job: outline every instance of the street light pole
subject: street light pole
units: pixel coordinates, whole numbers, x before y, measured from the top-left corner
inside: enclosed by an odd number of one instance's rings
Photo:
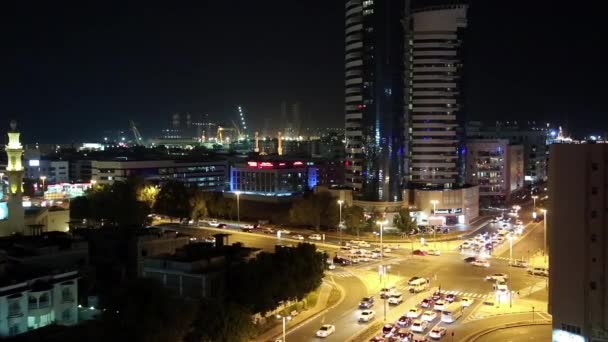
[[[342,244],[342,239],[341,235],[342,227],[342,206],[344,202],[343,200],[338,200],[339,208],[339,222],[338,226],[339,234],[339,240],[341,246]]]
[[[545,209],[540,210],[543,212],[544,230],[544,246],[543,253],[545,256],[545,262],[547,259],[547,236],[547,210]]]
[[[533,200],[533,212],[537,211],[536,210],[536,198],[537,200],[538,196],[534,195],[532,196],[531,196]]]
[[[235,191],[235,192],[237,199],[237,222],[239,229],[240,227],[240,196],[241,192],[239,191]]]
[[[436,209],[436,205],[440,202],[437,200],[432,200],[430,201],[433,206],[433,216],[435,215]],[[436,229],[437,229],[434,225],[433,227],[433,235],[434,245],[434,249],[436,249]]]
[[[286,342],[286,322],[292,319],[291,318],[290,316],[286,316],[278,315],[276,316],[278,319],[282,319],[282,333],[283,339],[282,337],[282,342]]]

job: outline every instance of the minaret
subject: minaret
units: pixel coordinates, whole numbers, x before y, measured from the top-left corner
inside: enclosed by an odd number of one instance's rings
[[[282,140],[282,133],[280,132],[278,132],[278,142],[277,153],[280,157],[283,153]]]
[[[10,124],[10,129],[8,133],[8,143],[6,147],[6,152],[8,161],[6,170],[6,174],[8,178],[8,201],[7,205],[8,209],[8,215],[7,222],[0,226],[3,228],[0,235],[9,235],[15,232],[23,232],[24,228],[24,216],[23,201],[22,197],[23,193],[23,178],[24,170],[22,162],[23,148],[20,142],[20,133],[17,129],[16,123],[13,119]]]
[[[255,145],[254,152],[259,153],[260,149],[259,148],[259,132],[256,131],[255,134]]]

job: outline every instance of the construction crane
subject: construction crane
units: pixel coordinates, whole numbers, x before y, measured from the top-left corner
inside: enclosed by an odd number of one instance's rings
[[[133,120],[129,120],[130,124],[130,128],[133,133],[135,140],[136,145],[144,145],[144,142],[142,137],[140,133]]]
[[[242,126],[240,131],[242,132],[242,136],[245,137],[247,136],[247,128],[245,120],[245,114],[243,108],[240,106],[238,106],[239,118],[241,125]],[[239,134],[239,139],[241,136],[241,134]]]

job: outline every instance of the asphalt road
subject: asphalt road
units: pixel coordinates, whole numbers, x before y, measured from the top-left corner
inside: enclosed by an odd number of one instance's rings
[[[517,327],[501,329],[483,336],[477,339],[476,342],[493,342],[497,341],[506,342],[541,341],[551,341],[552,337],[552,330],[550,325],[534,325],[530,326]]]

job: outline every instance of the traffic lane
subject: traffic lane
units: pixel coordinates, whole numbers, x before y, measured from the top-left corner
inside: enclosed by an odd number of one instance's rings
[[[344,300],[339,304],[322,315],[319,316],[287,334],[287,340],[296,341],[344,341],[361,329],[365,327],[357,322],[358,318],[355,313],[361,299],[368,295],[366,285],[358,278],[353,276],[345,278],[335,277],[330,277],[346,291]],[[324,324],[331,324],[336,326],[336,332],[328,337],[323,339],[315,337],[316,331]]]
[[[492,332],[477,339],[476,341],[482,342],[501,341],[551,341],[552,337],[552,327],[548,324],[546,325],[534,325],[518,327],[505,328]]]
[[[513,323],[520,322],[532,321],[533,313],[519,313],[517,314],[500,315],[489,318],[471,321],[464,323],[460,320],[461,324],[453,325],[451,330],[455,333],[454,341],[458,341],[477,332],[481,332],[490,328]],[[540,316],[536,314],[534,319],[541,320]],[[495,341],[504,341],[502,340],[492,340]],[[511,340],[515,342],[519,340]]]
[[[529,232],[524,238],[517,241],[513,246],[513,259],[519,259],[523,258],[527,260],[531,256],[536,252],[544,248],[544,229],[543,222],[539,222],[541,223],[536,223],[529,227]],[[504,257],[509,257],[509,251],[508,249],[500,255]]]

